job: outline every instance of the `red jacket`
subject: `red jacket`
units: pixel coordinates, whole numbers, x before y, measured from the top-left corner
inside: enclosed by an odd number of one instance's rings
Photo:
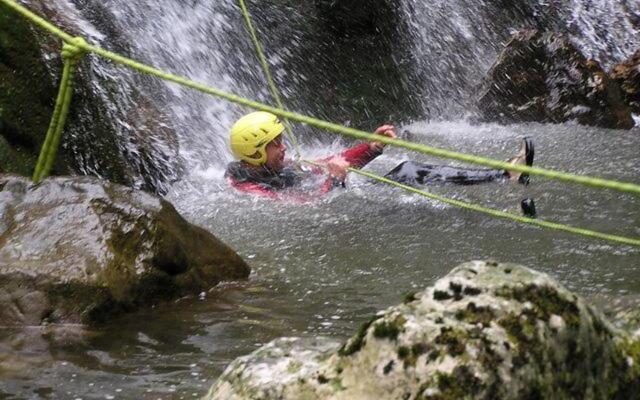
[[[343,186],[343,182],[330,177],[323,181],[314,182],[314,178],[318,178],[325,174],[324,169],[314,166],[305,166],[301,168],[291,163],[281,171],[277,173],[265,168],[259,169],[248,167],[244,162],[231,162],[227,168],[225,175],[232,186],[241,191],[280,200],[290,200],[304,202],[311,201],[339,186]],[[351,168],[362,168],[383,152],[371,150],[368,144],[360,144],[344,151],[338,155],[345,159]],[[332,156],[318,161],[326,161],[336,156]]]

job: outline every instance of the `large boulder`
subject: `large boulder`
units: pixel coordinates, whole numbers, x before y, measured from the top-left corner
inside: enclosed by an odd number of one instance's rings
[[[559,123],[574,120],[581,124],[607,128],[630,129],[634,125],[629,106],[625,103],[620,86],[609,78],[597,61],[586,59],[576,47],[565,37],[554,33],[535,30],[523,30],[514,35],[487,74],[480,86],[476,102],[481,121],[497,121],[502,123],[543,122]]]
[[[614,66],[610,74],[611,79],[618,83],[622,89],[626,101],[630,106],[633,112],[640,115],[640,49],[627,60]]]
[[[156,302],[210,289],[222,280],[234,280],[246,278],[251,270],[236,253],[205,230],[189,223],[181,217],[170,203],[150,194],[89,177],[63,177],[47,179],[36,185],[24,177],[0,174],[0,326],[37,325],[56,322],[87,323],[100,322],[112,315]]]
[[[404,303],[377,314],[343,345],[327,339],[279,339],[232,363],[209,392],[205,399],[233,400],[248,399],[507,399],[627,399],[640,397],[640,342],[615,328],[583,300],[546,275],[518,265],[476,261],[461,265],[423,292],[408,296]]]

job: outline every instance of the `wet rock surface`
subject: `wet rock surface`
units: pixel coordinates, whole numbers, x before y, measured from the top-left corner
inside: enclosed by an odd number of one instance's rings
[[[634,125],[630,109],[624,99],[622,90],[617,82],[609,78],[596,60],[587,60],[571,42],[561,35],[535,30],[523,30],[514,35],[487,74],[480,86],[476,102],[481,121],[497,121],[502,123],[543,122],[559,123],[574,120],[581,124],[606,128],[629,129]]]
[[[167,184],[177,179],[181,172],[181,161],[176,133],[167,114],[163,112],[154,99],[162,97],[160,86],[144,77],[125,76],[126,70],[118,70],[97,58],[88,55],[79,63],[74,85],[74,95],[53,174],[75,173],[98,176],[114,182],[157,193],[165,193]],[[0,82],[0,163],[5,171],[28,176],[32,173],[52,115],[62,69],[61,43],[51,35],[36,28],[25,19],[0,3],[0,74],[3,78]],[[82,24],[78,11],[62,3],[34,0],[27,5],[34,12],[45,17],[70,34],[86,37],[92,42],[123,54],[130,52],[110,23],[114,18],[98,5],[83,10],[102,23],[101,29],[108,33],[111,43],[101,43],[102,33],[90,24]]]
[[[626,61],[615,66],[610,73],[610,77],[619,84],[623,92],[625,100],[630,106],[633,112],[640,115],[640,50],[638,50]]]
[[[38,325],[52,323],[93,323],[103,321],[113,315],[157,302],[209,289],[221,281],[243,279],[249,275],[250,269],[234,251],[205,230],[189,223],[180,216],[170,203],[149,194],[89,177],[67,177],[49,178],[36,186],[24,177],[0,174],[0,326]]]
[[[463,399],[579,398],[584,399],[624,399],[640,397],[640,343],[627,332],[615,328],[583,300],[546,275],[518,265],[476,261],[460,265],[425,291],[408,296],[403,304],[389,308],[375,316],[344,344],[325,339],[279,339],[232,363],[207,395],[206,399]]]

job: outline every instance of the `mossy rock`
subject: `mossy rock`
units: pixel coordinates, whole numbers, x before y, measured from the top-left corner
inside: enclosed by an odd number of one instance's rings
[[[640,397],[640,341],[629,333],[615,328],[595,309],[546,275],[518,265],[476,261],[460,265],[429,288],[406,299],[403,304],[389,308],[364,325],[344,346],[319,349],[316,345],[301,349],[302,340],[294,339],[277,340],[257,351],[232,363],[211,390],[206,399],[244,400],[289,399],[362,399],[487,399],[626,399]],[[294,361],[296,365],[294,373],[283,367]]]
[[[625,100],[636,114],[640,115],[640,48],[627,60],[614,66],[610,73],[610,77],[619,84],[623,91]]]
[[[189,223],[180,216],[170,203],[150,194],[90,177],[63,177],[49,178],[36,185],[28,179],[16,175],[0,174],[0,326],[38,325],[48,323],[98,323],[122,312],[210,289],[221,281],[244,279],[249,275],[250,268],[234,251],[205,230]]]

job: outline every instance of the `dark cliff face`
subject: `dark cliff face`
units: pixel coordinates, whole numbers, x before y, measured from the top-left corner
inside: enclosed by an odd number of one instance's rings
[[[42,59],[41,50],[38,43],[47,39],[35,33],[26,21],[18,17],[4,6],[0,4],[0,169],[29,176],[33,170],[41,144],[44,139],[51,115],[57,91],[54,80]],[[67,156],[62,154],[54,168],[56,173],[64,173],[68,171]]]
[[[560,123],[575,120],[581,124],[608,128],[629,129],[634,126],[629,107],[625,102],[619,84],[608,77],[597,61],[586,59],[576,47],[563,35],[533,30],[524,30],[514,35],[487,74],[480,87],[477,103],[481,119],[498,121],[503,123],[542,122]]]
[[[411,78],[412,72],[410,42],[403,33],[402,12],[397,0],[353,1],[338,1],[318,0],[298,2],[279,2],[268,0],[255,5],[249,4],[255,24],[265,48],[268,58],[278,60],[272,66],[275,79],[285,98],[285,105],[292,109],[338,123],[371,130],[383,122],[399,122],[420,118],[422,113],[415,80]],[[256,87],[264,84],[258,71]]]

